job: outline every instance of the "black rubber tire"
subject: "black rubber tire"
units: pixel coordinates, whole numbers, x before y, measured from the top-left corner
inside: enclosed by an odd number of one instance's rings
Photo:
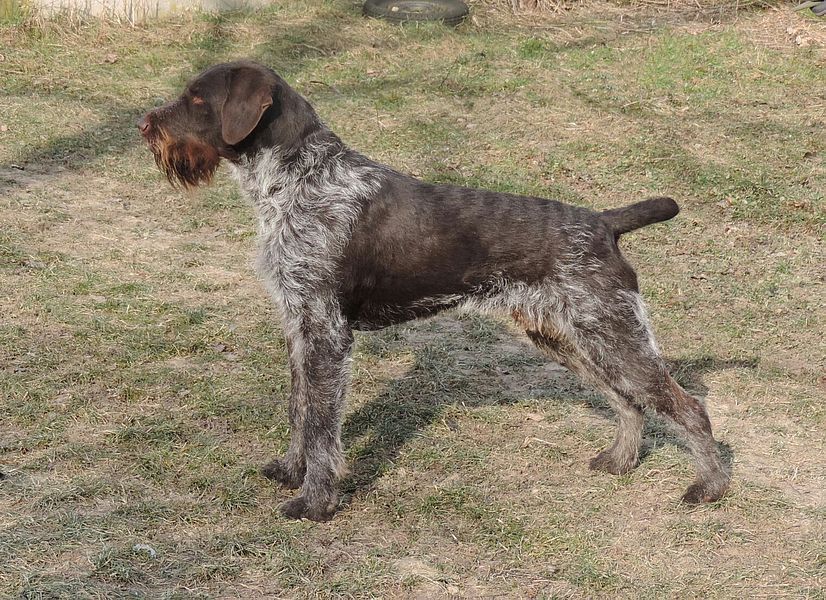
[[[441,21],[450,26],[458,25],[468,14],[468,7],[460,0],[366,0],[362,12],[367,16],[381,18],[394,23],[433,21]]]

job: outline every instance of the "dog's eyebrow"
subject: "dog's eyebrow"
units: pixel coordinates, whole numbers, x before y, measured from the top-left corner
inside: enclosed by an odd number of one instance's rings
[[[204,104],[205,100],[201,94],[199,88],[193,85],[194,86],[189,86],[185,89],[184,94],[185,96],[189,97],[194,104]]]

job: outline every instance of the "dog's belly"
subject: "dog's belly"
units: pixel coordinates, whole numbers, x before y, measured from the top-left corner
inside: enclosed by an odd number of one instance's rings
[[[415,268],[403,262],[379,264],[355,261],[343,264],[339,293],[340,306],[353,327],[357,329],[378,329],[410,320],[431,316],[441,311],[453,308],[487,288],[488,274],[472,272],[455,263],[440,264],[434,259],[433,264]]]
[[[370,300],[360,303],[346,311],[348,320],[353,328],[359,330],[375,330],[412,320],[431,316],[441,311],[456,307],[466,299],[466,295],[458,294],[452,294],[439,296],[419,298],[413,301],[403,303],[393,302],[387,303]]]

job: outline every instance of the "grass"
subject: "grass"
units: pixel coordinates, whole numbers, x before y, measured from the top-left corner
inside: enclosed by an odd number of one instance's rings
[[[455,30],[434,26],[400,28],[360,18],[355,2],[282,2],[257,12],[181,16],[131,28],[110,23],[9,22],[1,26],[0,144],[0,471],[0,596],[31,598],[394,597],[823,597],[824,576],[824,310],[823,301],[824,161],[822,74],[825,42],[812,19],[786,11],[716,12],[713,21],[675,9],[581,5],[567,12],[513,18],[492,4],[476,4],[476,20]],[[290,378],[277,317],[251,269],[255,229],[252,213],[223,170],[212,188],[185,195],[166,186],[133,129],[136,116],[177,93],[183,82],[206,65],[246,55],[277,68],[353,147],[425,179],[547,196],[602,209],[663,192],[678,198],[684,211],[676,220],[623,238],[624,249],[638,270],[658,336],[679,381],[704,398],[735,471],[732,492],[716,505],[689,510],[676,502],[693,471],[684,449],[659,422],[648,425],[642,466],[622,478],[589,473],[586,461],[612,439],[611,415],[600,397],[534,352],[506,323],[482,317],[450,315],[357,336],[353,384],[343,430],[351,473],[342,483],[343,508],[332,523],[287,522],[275,510],[290,495],[261,478],[256,469],[289,443],[284,407]],[[811,39],[797,44],[788,27]]]

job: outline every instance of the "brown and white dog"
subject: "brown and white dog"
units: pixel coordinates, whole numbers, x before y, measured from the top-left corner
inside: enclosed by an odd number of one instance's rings
[[[664,416],[684,438],[696,461],[697,477],[682,499],[690,503],[717,501],[726,491],[730,476],[721,461],[705,408],[671,379],[654,339],[634,271],[617,248],[620,234],[676,216],[679,207],[669,198],[654,198],[627,207],[598,212],[549,200],[423,182],[374,162],[352,150],[322,123],[310,104],[272,70],[250,61],[216,65],[194,78],[178,99],[145,115],[137,124],[169,182],[187,187],[208,183],[224,158],[258,214],[259,248],[257,267],[283,317],[292,381],[289,405],[291,440],[287,453],[264,467],[263,474],[302,493],[280,507],[287,517],[327,520],[339,504],[335,483],[345,471],[340,435],[342,412],[349,381],[352,329],[376,329],[461,306],[510,314],[542,351],[602,391],[618,415],[618,431],[614,443],[591,460],[590,468],[621,474],[638,464],[645,408]]]

